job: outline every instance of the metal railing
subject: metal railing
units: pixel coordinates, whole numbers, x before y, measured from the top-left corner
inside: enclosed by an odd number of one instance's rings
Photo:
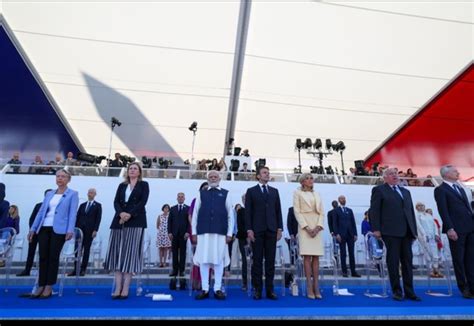
[[[126,172],[125,168],[117,168],[100,166],[60,165],[26,165],[0,164],[0,174],[22,174],[51,175],[55,174],[58,169],[64,168],[73,175],[84,176],[96,176],[123,177]],[[207,175],[208,171],[190,169],[188,165],[185,169],[181,168],[162,169],[152,168],[143,169],[143,178],[197,180],[205,180]],[[315,183],[320,184],[336,184],[359,185],[378,185],[383,183],[383,178],[379,176],[359,176],[337,175],[323,175],[313,174]],[[408,186],[433,187],[438,185],[443,181],[438,177],[428,178],[401,178],[401,185]],[[257,181],[255,172],[244,172],[222,171],[221,176],[222,180],[233,181]],[[272,170],[270,182],[292,182],[297,183],[301,174],[290,172],[279,171]]]

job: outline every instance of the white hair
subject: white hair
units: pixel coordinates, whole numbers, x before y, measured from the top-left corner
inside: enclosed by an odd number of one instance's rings
[[[440,174],[443,179],[447,176],[446,175],[450,172],[450,170],[454,168],[454,166],[449,164],[447,165],[445,165],[440,168]]]
[[[392,171],[397,172],[399,171],[395,168],[388,168],[384,170],[383,173],[383,177],[389,176],[387,175],[392,172]]]

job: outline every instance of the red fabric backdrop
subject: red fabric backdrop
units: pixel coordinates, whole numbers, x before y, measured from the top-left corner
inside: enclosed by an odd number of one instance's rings
[[[404,170],[411,167],[416,174],[420,177],[428,174],[439,175],[439,167],[445,164],[455,164],[461,173],[461,179],[465,180],[474,179],[474,62],[463,72],[447,87],[431,101],[414,117],[392,137],[384,143],[380,149],[365,159],[367,167],[376,162],[380,162]]]

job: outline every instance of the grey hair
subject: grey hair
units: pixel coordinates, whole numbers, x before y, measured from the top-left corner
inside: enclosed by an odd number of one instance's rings
[[[63,168],[64,169],[60,169],[56,171],[56,175],[58,175],[59,172],[61,172],[65,173],[68,177],[69,181],[70,181],[72,176],[70,172]]]
[[[440,168],[440,174],[443,179],[445,178],[445,177],[454,166],[450,164],[446,165],[445,165]]]
[[[393,171],[397,172],[398,171],[397,169],[392,167],[393,168],[388,167],[390,168],[385,168],[387,169],[383,170],[383,177],[389,176],[388,175],[389,173]]]

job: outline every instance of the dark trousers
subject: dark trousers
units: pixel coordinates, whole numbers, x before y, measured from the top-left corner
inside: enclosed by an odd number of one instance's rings
[[[245,245],[247,244],[247,240],[245,239],[238,239],[239,249],[240,251],[242,264],[241,269],[242,281],[243,285],[247,285],[247,259],[245,249]]]
[[[90,249],[93,241],[92,234],[93,231],[89,231],[82,229],[83,233],[82,254],[82,261],[81,263],[80,272],[85,272],[87,269],[88,264],[90,255]],[[81,254],[77,252],[76,257],[76,259],[78,254]],[[75,265],[74,270],[75,270],[77,265]]]
[[[32,241],[28,243],[28,253],[25,267],[25,271],[29,274],[31,270],[33,265],[35,254],[38,242],[38,235],[35,233],[32,238]]]
[[[457,241],[449,240],[452,259],[455,275],[458,287],[461,292],[469,290],[472,293],[474,293],[474,232],[463,234],[458,233],[458,237]]]
[[[230,262],[228,266],[227,265],[227,270],[230,271],[232,263],[232,252],[234,239],[232,240],[228,243],[228,250]]]
[[[383,235],[383,241],[385,242],[387,255],[386,260],[390,282],[393,294],[402,294],[402,290],[400,284],[399,266],[401,265],[403,282],[403,289],[405,296],[409,296],[414,295],[413,282],[412,259],[413,258],[412,251],[412,238],[408,236],[402,237],[397,237],[387,236]]]
[[[273,284],[275,268],[276,241],[277,233],[275,232],[267,231],[263,232],[255,233],[255,241],[252,245],[253,255],[253,262],[251,271],[252,275],[252,285],[256,292],[262,292],[263,284],[262,278],[263,274],[263,261],[265,257],[265,287],[267,293],[273,292]]]
[[[290,264],[293,265],[294,265],[295,261],[294,263],[295,258],[292,252],[291,247],[291,240],[289,239],[285,239],[286,244],[287,243],[289,251],[290,260]]]
[[[173,273],[175,273],[179,271],[180,273],[184,273],[185,269],[186,253],[186,240],[184,240],[184,234],[179,234],[175,236],[173,236],[172,245],[173,267]]]
[[[341,265],[342,271],[343,274],[347,274],[346,251],[346,243],[349,255],[349,261],[350,265],[351,273],[354,274],[356,273],[355,266],[354,244],[354,237],[352,236],[347,236],[345,237],[341,237],[340,250]]]
[[[40,262],[39,271],[39,286],[42,287],[46,285],[56,285],[59,266],[59,260],[61,251],[65,242],[65,234],[57,234],[54,232],[52,227],[42,227],[38,236]]]

